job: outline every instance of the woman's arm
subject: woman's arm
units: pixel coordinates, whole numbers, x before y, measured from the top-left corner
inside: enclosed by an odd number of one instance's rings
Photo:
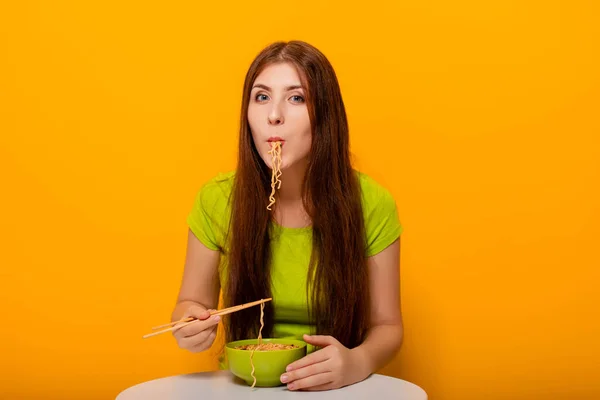
[[[304,340],[308,343],[322,348],[290,364],[286,372],[281,377],[281,381],[288,384],[288,390],[326,390],[346,386],[363,380],[382,367],[394,357],[402,342],[403,330],[400,307],[399,270],[400,248],[400,239],[368,260],[371,298],[371,325],[364,342],[355,348],[348,349],[332,336],[305,335]]]
[[[172,313],[172,321],[178,320],[182,318],[187,309],[194,305],[198,305],[206,310],[217,308],[220,288],[218,270],[220,256],[220,252],[209,249],[198,240],[191,230],[189,230],[184,270],[176,305]]]
[[[371,299],[371,325],[366,340],[352,351],[360,354],[360,358],[365,361],[364,365],[365,369],[363,373],[365,377],[385,366],[395,355],[401,346],[403,338],[403,326],[400,305],[400,284],[399,280],[400,252],[400,238],[381,252],[369,258],[370,293]]]

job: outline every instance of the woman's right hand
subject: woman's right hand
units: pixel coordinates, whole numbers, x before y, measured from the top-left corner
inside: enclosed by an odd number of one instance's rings
[[[198,318],[192,322],[181,328],[174,330],[173,335],[175,337],[180,348],[188,350],[194,353],[202,352],[210,348],[215,339],[217,326],[220,320],[220,316],[210,316],[210,311],[199,305],[192,305],[184,313],[183,318],[190,317]],[[180,323],[174,326],[177,327],[185,323]]]

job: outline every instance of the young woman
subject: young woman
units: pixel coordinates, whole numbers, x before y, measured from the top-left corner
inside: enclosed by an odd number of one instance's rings
[[[209,310],[216,309],[221,288],[225,307],[271,297],[273,301],[265,303],[263,337],[291,337],[305,340],[310,346],[306,357],[290,365],[280,379],[292,390],[323,390],[337,388],[361,381],[386,364],[400,348],[403,334],[399,292],[400,224],[394,199],[389,192],[372,179],[352,168],[349,147],[349,130],[343,100],[334,70],[321,52],[304,41],[276,42],[261,51],[248,69],[243,90],[238,161],[236,171],[218,175],[202,186],[188,219],[189,229],[186,261],[178,300],[172,315],[173,322],[189,315],[200,320],[173,332],[180,347],[195,352],[209,349],[215,338],[219,317],[209,318]],[[258,337],[260,311],[257,306],[228,315],[223,322],[226,342]]]

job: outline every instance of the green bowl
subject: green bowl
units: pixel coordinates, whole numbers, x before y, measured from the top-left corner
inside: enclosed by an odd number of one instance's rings
[[[254,375],[256,378],[256,387],[273,387],[283,385],[280,378],[289,364],[305,356],[307,344],[303,341],[291,339],[277,338],[263,339],[263,343],[289,344],[299,346],[299,348],[286,350],[266,351],[255,351],[252,359],[255,369]],[[250,360],[251,350],[234,349],[237,346],[259,343],[257,339],[248,339],[227,343],[225,348],[229,369],[234,375],[244,380],[250,387],[254,381],[251,374],[252,368]]]

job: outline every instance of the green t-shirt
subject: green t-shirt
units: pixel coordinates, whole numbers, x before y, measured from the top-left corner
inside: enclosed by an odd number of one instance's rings
[[[314,334],[314,326],[310,322],[308,316],[306,284],[312,246],[312,228],[286,228],[273,223],[275,234],[271,242],[272,260],[272,293],[274,313],[274,324],[273,337],[287,337],[301,339],[303,334]],[[197,194],[193,207],[187,219],[188,225],[197,238],[208,248],[214,250],[227,247],[224,242],[231,212],[230,194],[232,190],[235,170],[228,173],[220,174],[204,184]],[[365,174],[358,172],[362,194],[362,201],[367,240],[366,255],[372,256],[382,251],[400,237],[402,229],[398,216],[395,200],[387,190]],[[224,287],[227,277],[227,257],[222,255],[219,267],[221,287]]]

